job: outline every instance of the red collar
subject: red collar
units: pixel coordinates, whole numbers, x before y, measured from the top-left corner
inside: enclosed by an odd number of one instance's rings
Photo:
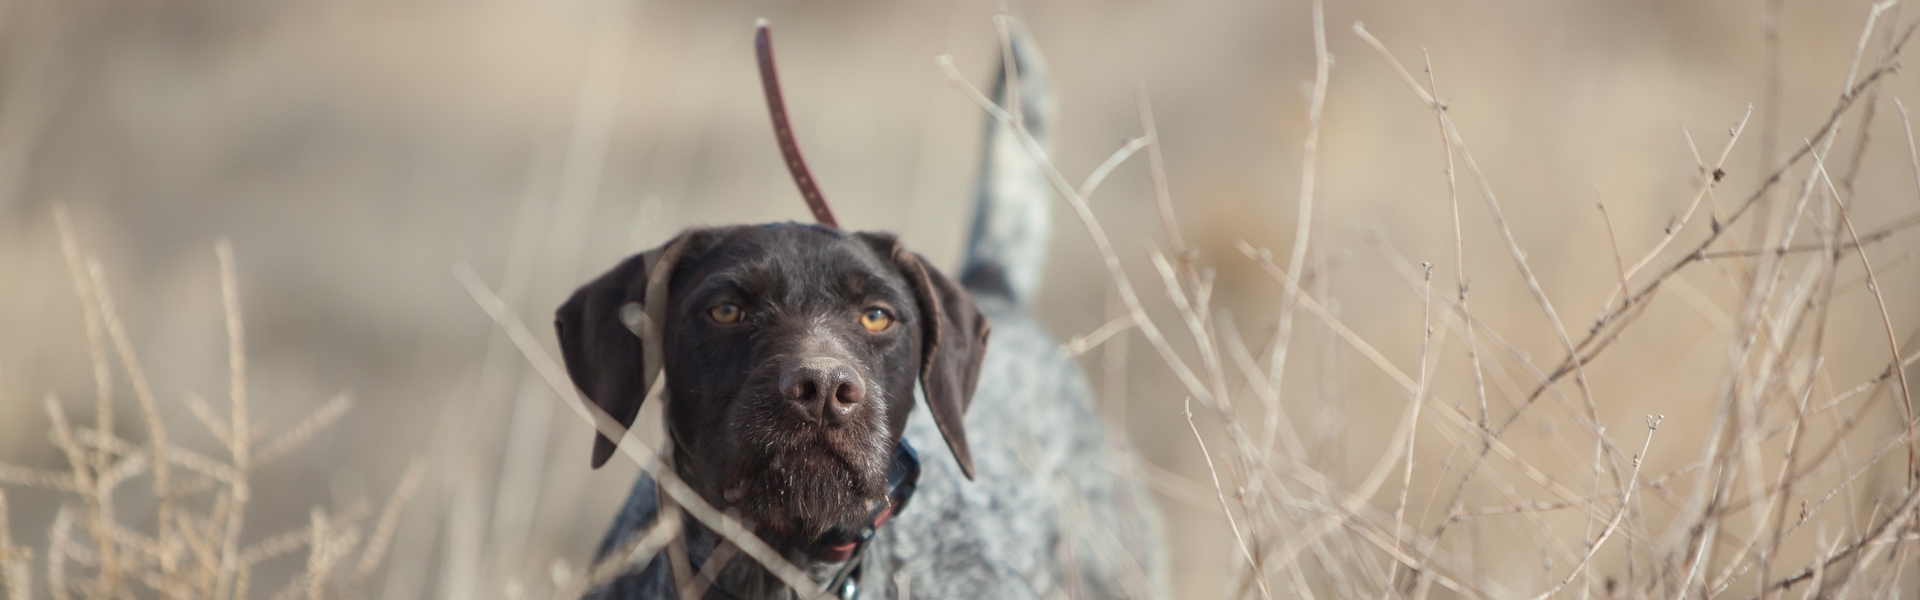
[[[883,502],[877,503],[871,514],[870,525],[862,530],[849,541],[817,547],[810,553],[816,558],[825,562],[844,562],[855,556],[882,526],[907,504],[917,487],[917,481],[920,474],[920,466],[917,451],[903,438],[896,447],[889,465],[887,481],[888,493]],[[845,537],[829,535],[828,539],[846,539]]]

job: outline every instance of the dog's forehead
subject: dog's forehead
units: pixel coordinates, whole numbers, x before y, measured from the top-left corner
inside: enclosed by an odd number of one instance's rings
[[[904,290],[907,283],[892,263],[862,236],[819,225],[782,223],[733,227],[716,231],[708,245],[674,275],[674,291],[699,294],[716,287],[740,287],[756,292],[785,295],[887,295]]]

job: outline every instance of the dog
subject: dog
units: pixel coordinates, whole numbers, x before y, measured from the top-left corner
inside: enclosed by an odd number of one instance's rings
[[[839,598],[1163,598],[1167,575],[1159,519],[1140,485],[1109,468],[1115,444],[1108,440],[1084,374],[1028,311],[1043,277],[1053,195],[1044,175],[1010,128],[990,117],[971,233],[960,279],[951,279],[890,235],[792,223],[691,229],[654,250],[628,259],[578,290],[556,313],[556,327],[567,371],[584,396],[629,427],[648,391],[661,386],[672,471],[714,506],[731,512],[782,555]],[[737,560],[718,534],[688,518],[680,540],[586,595],[590,598],[796,598],[798,594],[753,560]],[[1010,42],[1026,127],[1038,140],[1048,140],[1057,110],[1040,55],[1026,32],[1017,26]],[[657,524],[665,510],[657,481],[643,474],[604,539],[596,561],[617,561]],[[597,436],[591,462],[597,468],[615,452],[615,440]],[[1009,86],[1003,71],[993,94],[1003,102]],[[642,340],[646,331],[659,334],[655,349]]]

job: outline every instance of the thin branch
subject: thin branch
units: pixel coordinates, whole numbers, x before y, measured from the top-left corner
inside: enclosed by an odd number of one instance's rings
[[[1155,323],[1147,315],[1105,231],[1092,214],[1089,206],[1077,191],[1053,165],[1043,148],[1021,121],[1016,120],[1005,110],[994,104],[969,83],[954,67],[950,56],[936,57],[936,63],[966,96],[1004,125],[1010,128],[1053,185],[1073,210],[1092,239],[1130,315],[1134,317],[1141,332],[1192,395],[1208,405],[1214,405],[1215,400],[1211,391],[1175,352]]]
[[[1872,265],[1866,256],[1846,205],[1841,200],[1819,157],[1816,155],[1816,169],[1829,190],[1829,196],[1839,213],[1840,221],[1844,223],[1865,272],[1868,289],[1872,292],[1877,304],[1893,361],[1898,362],[1901,358],[1898,341],[1885,300],[1876,282]],[[1915,478],[1920,476],[1920,438],[1916,438],[1912,395],[1905,369],[1894,369],[1901,391],[1897,406],[1902,410],[1908,449],[1907,484],[1909,489],[1914,489]]]
[[[1331,65],[1331,57],[1327,50],[1322,0],[1314,0],[1312,5],[1315,57],[1315,77],[1309,101],[1307,131],[1303,143],[1300,190],[1293,245],[1286,272],[1298,278],[1303,270],[1312,228],[1318,168],[1318,151],[1322,117]],[[1267,380],[1277,389],[1284,389],[1284,379],[1288,353],[1293,333],[1293,323],[1299,292],[1289,287],[1283,294],[1279,315],[1279,323]]]
[[[1251,553],[1229,506],[1210,452],[1208,451],[1203,438],[1195,425],[1191,408],[1191,397],[1186,402],[1181,414],[1186,421],[1195,440],[1202,452],[1209,471],[1216,497],[1241,552],[1249,567],[1258,571],[1260,566]],[[1260,577],[1256,580],[1261,584],[1263,596],[1271,597],[1271,592],[1267,590],[1264,577]]]
[[[644,444],[630,437],[631,432],[598,407],[584,399],[558,364],[541,347],[532,334],[509,307],[481,281],[478,274],[462,262],[454,273],[476,303],[500,326],[534,369],[562,402],[603,436],[621,440],[617,448],[653,476],[668,496],[698,520],[729,541],[741,547],[749,556],[807,599],[823,593],[819,585],[760,539],[738,520],[717,510],[671,470],[663,468],[659,458]]]
[[[1149,175],[1154,189],[1156,203],[1170,248],[1185,262],[1188,249],[1179,230],[1173,209],[1162,156],[1161,144],[1144,81],[1135,83],[1135,100],[1143,133],[1141,137],[1148,140]]]
[[[1612,250],[1620,280],[1619,284],[1621,289],[1628,289],[1628,276],[1620,250],[1617,236],[1615,232],[1611,218],[1596,185],[1595,189],[1596,205],[1602,216]]]
[[[1538,600],[1543,600],[1558,593],[1575,579],[1585,572],[1592,559],[1616,529],[1629,511],[1633,494],[1637,487],[1640,470],[1649,449],[1652,435],[1665,415],[1648,415],[1647,420],[1647,436],[1640,453],[1632,458],[1633,470],[1619,508],[1612,519],[1598,537],[1588,545],[1588,552],[1568,575],[1553,588],[1535,597]]]
[[[271,441],[261,446],[254,455],[250,468],[257,469],[287,456],[310,440],[321,430],[330,425],[347,412],[354,403],[351,394],[341,393],[313,413]]]
[[[1094,191],[1109,174],[1129,157],[1140,149],[1148,146],[1155,141],[1149,136],[1145,135],[1133,139],[1114,153],[1088,176],[1079,189],[1079,195],[1083,198],[1090,199]]]
[[[1124,314],[1109,321],[1087,334],[1077,335],[1061,347],[1062,354],[1068,357],[1077,357],[1086,353],[1099,346],[1115,335],[1122,333],[1135,326],[1136,322],[1131,314]]]
[[[1833,250],[1853,250],[1863,244],[1871,244],[1885,239],[1896,233],[1920,223],[1920,213],[1913,213],[1859,236],[1858,242],[1850,241],[1832,246]],[[1741,249],[1702,253],[1702,259],[1712,259],[1770,254],[1776,256],[1789,254],[1828,251],[1829,247],[1823,244],[1803,244],[1769,249],[1756,248],[1752,249]]]
[[[382,562],[390,547],[398,525],[401,511],[417,491],[425,473],[425,461],[416,457],[410,463],[383,510],[363,555],[354,572],[351,588],[361,590]]]

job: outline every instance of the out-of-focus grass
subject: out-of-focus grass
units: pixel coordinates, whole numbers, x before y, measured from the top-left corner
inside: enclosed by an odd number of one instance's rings
[[[993,66],[993,3],[673,4],[590,2],[10,3],[0,24],[0,282],[0,463],[64,470],[42,399],[54,392],[77,423],[93,420],[93,361],[49,207],[62,200],[117,291],[129,344],[147,368],[170,443],[208,455],[226,447],[196,424],[185,391],[219,397],[229,378],[218,270],[204,252],[211,239],[232,238],[247,320],[253,421],[291,425],[344,389],[358,406],[252,484],[243,545],[385,498],[414,454],[430,465],[369,594],[393,598],[543,595],[559,572],[577,573],[635,473],[629,465],[586,471],[587,430],[564,416],[451,278],[450,265],[468,260],[533,324],[588,275],[689,225],[807,218],[781,168],[761,107],[748,43],[753,16],[772,18],[800,141],[847,226],[893,230],[942,265],[958,257],[981,117],[930,61],[946,53],[971,77]],[[1482,442],[1444,412],[1478,423],[1480,388],[1494,426],[1510,417],[1565,354],[1458,155],[1454,171],[1480,378],[1449,300],[1457,296],[1447,154],[1432,112],[1348,26],[1359,19],[1409,66],[1430,55],[1440,96],[1502,205],[1510,232],[1574,343],[1618,300],[1619,269],[1651,251],[1693,200],[1702,180],[1683,130],[1711,164],[1750,103],[1755,113],[1697,214],[1629,286],[1638,289],[1695,246],[1831,116],[1869,8],[1866,2],[1783,4],[1776,65],[1765,34],[1770,3],[1513,4],[1402,2],[1327,6],[1330,69],[1303,277],[1330,320],[1299,306],[1279,400],[1299,437],[1298,470],[1259,475],[1217,413],[1196,414],[1243,535],[1277,595],[1295,596],[1292,563],[1317,597],[1444,589],[1394,563],[1375,538],[1454,558],[1447,568],[1523,594],[1560,583],[1615,514],[1632,454],[1649,443],[1632,510],[1573,584],[1593,593],[1672,595],[1690,523],[1715,523],[1695,578],[1742,596],[1872,532],[1904,498],[1903,447],[1863,469],[1902,429],[1889,384],[1845,396],[1885,368],[1892,350],[1857,256],[1806,252],[1781,261],[1728,257],[1694,263],[1670,276],[1601,358],[1541,396],[1501,439],[1522,462],[1494,456],[1461,486]],[[1132,87],[1143,80],[1153,99],[1173,207],[1199,262],[1170,262],[1185,293],[1211,267],[1210,309],[1196,343],[1145,252],[1164,236],[1144,162],[1124,164],[1089,202],[1174,352],[1204,373],[1201,345],[1227,349],[1233,331],[1263,366],[1287,289],[1235,242],[1269,249],[1281,271],[1292,259],[1314,50],[1307,2],[1015,3],[1050,56],[1065,110],[1055,162],[1069,176],[1085,174],[1140,129]],[[1245,581],[1245,559],[1218,508],[1204,459],[1178,414],[1190,391],[1130,332],[1125,358],[1099,348],[1086,362],[1166,496],[1179,597],[1215,597]],[[1910,76],[1891,74],[1846,112],[1826,163],[1861,235],[1914,211],[1915,184],[1894,99],[1915,97]],[[1087,237],[1063,212],[1041,315],[1065,340],[1107,322],[1110,284]],[[1764,247],[1810,190],[1794,244],[1845,243],[1825,186],[1802,161],[1710,250]],[[1913,237],[1900,232],[1865,247],[1900,345],[1918,319]],[[1430,391],[1412,441],[1413,470],[1392,470],[1357,513],[1339,512],[1395,444],[1412,395],[1349,341],[1358,339]],[[7,487],[12,539],[44,574],[50,533],[68,496]],[[1221,353],[1222,375],[1257,443],[1266,431],[1263,392]],[[155,500],[129,495],[117,503],[128,526],[154,532]],[[289,581],[308,566],[295,556],[262,564],[261,580]],[[123,384],[116,431],[148,430]],[[1867,574],[1848,594],[1916,585]],[[1593,426],[1614,442],[1596,480]],[[1873,38],[1855,77],[1877,65],[1884,42]],[[1236,487],[1279,476],[1241,506]],[[1911,541],[1875,547],[1883,560],[1912,553]],[[1434,264],[1431,299],[1421,293],[1420,262]],[[1382,512],[1416,527],[1380,529]],[[1770,341],[1805,321],[1791,345]],[[1648,442],[1646,415],[1666,415]]]
[[[72,287],[82,307],[94,381],[93,426],[73,424],[64,402],[54,393],[45,397],[50,441],[67,458],[65,471],[0,463],[0,484],[65,495],[50,530],[44,551],[47,595],[53,598],[90,597],[249,598],[256,565],[305,549],[305,568],[272,595],[278,597],[362,596],[392,542],[404,504],[417,489],[425,470],[415,460],[369,530],[360,524],[369,508],[359,504],[334,513],[315,505],[305,528],[262,535],[244,530],[258,472],[291,455],[340,417],[353,403],[340,395],[311,415],[275,434],[250,416],[245,335],[231,246],[223,242],[216,247],[226,328],[229,372],[225,414],[191,392],[183,400],[201,426],[224,447],[218,459],[175,444],[160,411],[158,396],[129,337],[101,263],[83,252],[62,206],[55,209]],[[6,518],[0,515],[0,589],[21,600],[32,596],[32,552],[13,547]],[[125,435],[114,419],[117,386],[131,388],[146,435]],[[151,531],[123,522],[120,500],[152,507]],[[145,497],[127,498],[136,477],[152,482]]]

